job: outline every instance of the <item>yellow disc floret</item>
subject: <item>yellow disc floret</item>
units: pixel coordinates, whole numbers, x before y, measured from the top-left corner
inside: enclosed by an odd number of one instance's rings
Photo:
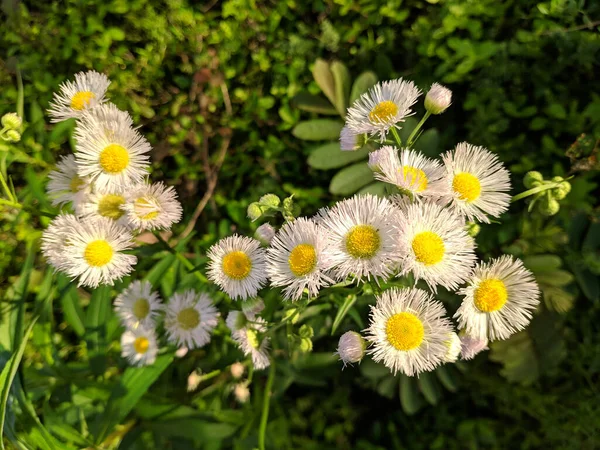
[[[468,202],[472,202],[478,199],[481,193],[481,185],[479,179],[470,173],[465,172],[454,175],[452,184],[453,190],[458,193],[460,199]]]
[[[417,260],[427,266],[437,264],[443,259],[445,252],[445,247],[444,242],[440,236],[435,233],[428,231],[417,233],[413,239],[412,246],[413,251]]]
[[[312,272],[316,265],[317,261],[315,248],[309,244],[299,244],[291,251],[288,260],[288,262],[291,272],[298,277],[306,275]]]
[[[113,247],[105,240],[101,239],[90,242],[86,247],[84,253],[84,258],[87,263],[91,266],[96,267],[101,267],[107,264],[112,260],[113,254]]]
[[[146,197],[141,197],[135,200],[134,205],[135,210],[138,217],[143,220],[152,220],[156,218],[159,214],[155,203],[150,200]]]
[[[428,180],[423,170],[414,167],[408,166],[404,166],[402,169],[404,181],[408,182],[411,188],[418,192],[422,192],[427,188],[428,184]]]
[[[72,193],[77,193],[85,183],[84,182],[79,176],[75,175],[74,175],[70,183],[70,189]]]
[[[138,320],[142,320],[146,318],[150,311],[150,306],[149,301],[145,298],[139,298],[133,303],[132,311],[134,315]]]
[[[144,337],[137,337],[134,342],[133,345],[134,348],[137,354],[145,354],[147,351],[149,347],[150,343],[148,339]]]
[[[370,258],[374,256],[380,248],[381,242],[381,238],[377,229],[370,225],[357,225],[350,229],[346,236],[345,243],[348,253],[355,258]]]
[[[476,307],[483,312],[493,312],[502,308],[505,304],[508,297],[508,293],[504,282],[498,279],[488,279],[480,282],[474,293],[474,302]]]
[[[129,153],[124,147],[118,144],[110,144],[104,148],[100,154],[99,163],[102,169],[109,174],[117,174],[126,169],[129,163]]]
[[[120,195],[111,194],[107,194],[100,199],[98,203],[98,214],[104,217],[111,218],[109,219],[117,220],[122,217],[125,212],[120,208],[125,202],[125,198]]]
[[[223,258],[222,263],[223,273],[230,278],[237,280],[245,279],[250,273],[252,268],[252,262],[246,253],[239,251],[234,251],[227,254]]]
[[[373,108],[369,114],[369,118],[371,122],[376,124],[383,123],[387,123],[391,119],[396,116],[398,112],[398,108],[396,104],[391,101],[387,100],[379,103]]]
[[[251,346],[251,347],[255,349],[259,347],[259,342],[258,337],[256,331],[255,331],[251,329],[247,329],[246,333],[248,342]]]
[[[72,97],[70,105],[72,109],[77,110],[82,110],[88,106],[93,98],[95,98],[95,93],[88,91],[82,91],[78,92]]]
[[[177,320],[179,325],[181,329],[186,330],[191,330],[197,327],[200,323],[200,313],[194,308],[190,307],[181,310],[177,316]]]
[[[422,343],[424,336],[424,326],[420,319],[413,314],[405,312],[395,314],[388,319],[386,323],[386,332],[387,340],[392,346],[398,350],[405,351],[411,350],[418,347]]]

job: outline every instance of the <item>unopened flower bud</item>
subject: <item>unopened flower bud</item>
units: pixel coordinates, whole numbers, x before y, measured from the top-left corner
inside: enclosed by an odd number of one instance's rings
[[[560,183],[558,187],[554,188],[552,191],[554,198],[558,200],[563,200],[568,194],[571,190],[571,185],[568,181],[564,181]]]
[[[242,377],[245,371],[245,368],[243,364],[239,362],[236,362],[230,366],[230,371],[232,376],[236,379],[238,379]]]
[[[313,344],[310,338],[301,338],[300,343],[300,351],[304,353],[308,353],[308,352],[312,351],[313,345]]]
[[[351,130],[345,125],[340,132],[340,146],[341,150],[346,151],[356,151],[362,147],[362,139],[361,135],[357,134]]]
[[[309,325],[305,324],[300,327],[300,328],[298,333],[300,337],[305,338],[310,338],[314,336],[314,331],[312,327]]]
[[[477,223],[473,222],[469,222],[468,224],[467,222],[467,230],[468,234],[472,237],[476,237],[479,233],[481,229],[481,226]]]
[[[552,216],[558,213],[560,209],[560,204],[555,198],[545,195],[538,201],[538,206],[540,213],[546,216]]]
[[[258,219],[262,216],[263,212],[261,207],[258,202],[253,202],[248,206],[247,211],[247,216],[253,221],[254,221]]]
[[[458,358],[461,353],[461,341],[459,337],[456,333],[452,332],[449,336],[448,340],[444,342],[447,348],[447,352],[444,356],[444,362],[451,363],[456,362]]]
[[[259,200],[259,205],[264,206],[271,208],[276,208],[280,205],[281,201],[279,197],[277,195],[273,194],[265,194],[267,195],[263,195]]]
[[[431,87],[431,88],[426,95],[425,100],[425,106],[426,110],[432,114],[440,114],[444,112],[451,104],[452,96],[452,91],[444,86],[435,82]]]
[[[199,374],[195,371],[194,371],[188,376],[187,381],[187,391],[190,392],[196,390],[201,380],[201,375]]]
[[[179,358],[182,358],[187,355],[188,351],[188,348],[186,347],[181,347],[175,352],[175,356]]]
[[[247,402],[250,396],[250,392],[246,384],[244,383],[239,383],[241,384],[237,384],[234,388],[234,395],[237,401],[241,404],[243,404]]]
[[[488,339],[480,339],[467,335],[461,335],[459,337],[461,345],[461,349],[460,351],[462,359],[467,360],[473,359],[476,355],[483,351],[488,349]]]
[[[22,123],[22,119],[15,113],[8,113],[3,116],[2,115],[1,121],[2,127],[13,130],[17,130],[21,127]]]
[[[230,311],[227,316],[226,320],[226,324],[232,332],[238,331],[246,326],[247,322],[247,318],[242,312],[238,311]]]
[[[537,186],[532,185],[535,182],[539,182],[543,181],[543,177],[541,173],[537,171],[531,171],[526,173],[523,180],[524,184],[527,189],[530,189]]]
[[[276,232],[273,226],[272,227],[269,223],[265,223],[259,226],[255,232],[255,238],[265,245],[269,245],[274,237]]]
[[[366,343],[362,336],[358,333],[353,331],[348,331],[340,337],[338,345],[337,353],[344,365],[360,362],[365,355]]]
[[[556,183],[560,183],[560,182],[564,181],[564,178],[560,176],[554,176],[552,179],[552,181]]]
[[[17,131],[13,129],[11,129],[7,131],[6,134],[7,137],[10,141],[15,143],[20,141],[21,139],[21,134]]]

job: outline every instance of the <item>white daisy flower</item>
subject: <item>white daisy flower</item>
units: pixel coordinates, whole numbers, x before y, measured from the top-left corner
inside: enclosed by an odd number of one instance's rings
[[[133,238],[127,229],[116,224],[111,219],[100,218],[95,220],[85,221],[79,221],[77,225],[70,227],[62,252],[62,259],[58,264],[58,268],[74,279],[79,278],[78,286],[96,287],[100,284],[106,284],[113,285],[115,280],[120,279],[130,273],[137,261],[136,256],[123,253],[123,251],[131,248],[133,244]]]
[[[309,297],[316,297],[321,287],[330,285],[335,282],[326,274],[332,264],[329,254],[329,242],[325,230],[311,220],[304,218],[299,218],[283,225],[272,241],[268,252],[267,273],[271,281],[271,286],[285,287],[283,291],[285,299],[297,300],[302,297],[303,291],[307,288]]]
[[[454,151],[449,151],[442,156],[446,171],[442,201],[454,208],[457,212],[466,216],[469,221],[477,220],[481,222],[490,223],[488,216],[498,217],[508,209],[511,197],[508,193],[511,187],[509,173],[496,156],[483,147],[478,147],[464,142],[457,145]]]
[[[457,361],[461,353],[461,341],[457,333],[452,332],[447,336],[447,340],[445,342],[447,348],[447,352],[444,356],[444,362],[449,363],[453,363]]]
[[[142,327],[138,327],[135,329],[129,329],[122,334],[121,339],[121,344],[122,356],[128,360],[133,366],[144,366],[154,364],[158,350],[154,329]]]
[[[219,314],[210,297],[204,293],[197,293],[193,290],[188,290],[182,293],[177,293],[173,295],[166,306],[165,327],[169,342],[189,348],[199,348],[209,343],[211,339],[210,335],[213,329],[217,326]]]
[[[269,354],[269,345],[270,339],[262,334],[266,331],[266,321],[259,317],[255,317],[252,323],[236,331],[232,332],[232,337],[238,344],[243,353],[251,357],[255,370],[261,370],[266,368],[270,365]]]
[[[376,174],[380,173],[382,169],[382,166],[389,166],[393,164],[399,165],[398,155],[398,151],[396,147],[390,146],[383,146],[379,148],[379,149],[369,153],[368,161],[368,165],[371,170]]]
[[[416,102],[421,92],[411,81],[406,81],[401,78],[377,84],[357,100],[347,111],[346,123],[349,130],[357,134],[380,134],[382,142],[390,128],[395,127],[407,117],[413,114],[411,108]]]
[[[467,279],[475,262],[474,241],[467,233],[463,220],[452,211],[444,208],[439,205],[428,201],[409,205],[399,215],[398,226],[402,231],[399,238],[399,252],[401,259],[402,275],[412,271],[416,282],[420,279],[425,280],[432,290],[436,291],[436,284],[444,286],[447,290],[454,290]]]
[[[124,211],[126,211],[128,220],[135,229],[142,230],[170,229],[173,224],[180,221],[182,214],[182,209],[181,205],[177,199],[177,194],[174,188],[160,182],[151,184],[141,184],[131,190],[127,195],[127,201],[123,206]]]
[[[438,162],[426,157],[419,152],[413,150],[407,149],[402,150],[398,156],[396,148],[387,146],[392,149],[389,153],[395,155],[392,157],[381,158],[378,171],[374,173],[375,178],[379,180],[396,186],[400,191],[400,193],[414,199],[418,199],[422,197],[437,198],[443,193],[443,183],[442,178],[444,174],[444,170]],[[382,147],[381,151],[387,147]]]
[[[340,147],[342,151],[353,151],[357,150],[361,148],[363,144],[363,140],[361,135],[354,132],[347,127],[349,126],[344,126],[340,133]]]
[[[111,103],[105,103],[87,111],[84,115],[88,116],[99,123],[105,125],[104,132],[109,135],[115,131],[114,125],[115,123],[129,126],[129,127],[133,127],[133,120],[128,112],[118,109],[117,106]]]
[[[75,127],[74,135],[77,142],[76,159],[79,177],[88,177],[92,179],[97,189],[102,190],[112,187],[126,188],[141,182],[146,175],[149,165],[149,154],[151,147],[147,141],[137,130],[132,128],[129,121],[120,119],[119,116],[96,114],[92,112],[83,115]]]
[[[154,328],[157,319],[163,308],[160,297],[157,292],[152,292],[152,285],[147,281],[134,281],[116,297],[114,304],[115,311],[124,327],[129,328],[135,328],[139,327],[150,328]]]
[[[71,118],[79,118],[87,110],[95,107],[106,101],[105,95],[110,82],[106,76],[95,71],[75,73],[75,82],[67,81],[61,84],[59,88],[59,92],[55,93],[48,112],[51,118],[51,122],[59,122]]]
[[[441,302],[435,300],[431,294],[420,289],[412,288],[394,288],[384,291],[377,299],[376,306],[371,306],[370,319],[370,327],[366,330],[368,339],[373,347],[367,352],[372,355],[375,362],[383,362],[395,375],[398,371],[409,376],[432,370],[442,363],[448,351],[447,341],[452,329],[451,322],[445,316],[446,312]]]
[[[127,227],[130,225],[124,209],[126,198],[123,189],[116,187],[111,188],[98,192],[91,193],[83,202],[79,203],[76,209],[77,214],[85,220],[91,220],[99,218],[107,218],[122,226]]]
[[[338,348],[336,353],[340,358],[344,365],[356,363],[361,361],[365,354],[366,348],[366,342],[360,334],[354,331],[348,331],[341,336],[338,343]]]
[[[394,269],[398,259],[398,244],[399,232],[395,225],[398,213],[395,207],[386,199],[368,195],[358,195],[340,202],[330,209],[321,210],[318,221],[323,227],[331,242],[331,246],[329,252],[334,271],[338,280],[344,280],[351,274],[359,281],[364,277],[370,277],[387,279]]]
[[[67,244],[70,237],[75,234],[80,225],[80,223],[76,216],[69,214],[60,214],[54,219],[53,219],[42,235],[41,244],[42,253],[49,263],[57,269],[64,263],[64,249]]]
[[[478,339],[483,339],[487,338],[491,340],[506,339],[512,334],[524,329],[531,320],[533,312],[539,303],[540,291],[532,273],[524,267],[521,261],[508,255],[504,255],[487,263],[481,263],[476,266],[468,282],[468,286],[460,290],[459,294],[466,297],[454,316],[458,321],[460,328],[464,328],[466,334]]]
[[[265,285],[267,280],[266,269],[266,254],[264,249],[260,247],[260,242],[251,238],[235,235],[222,239],[210,248],[207,255],[210,261],[208,268],[208,277],[233,299],[239,298],[243,300],[256,296],[257,292]]]
[[[473,359],[476,355],[483,351],[488,349],[488,342],[489,342],[487,338],[479,339],[472,336],[466,335],[459,336],[461,343],[461,358],[465,360],[469,360]]]
[[[79,204],[83,202],[91,192],[91,186],[88,179],[79,177],[77,173],[77,166],[74,155],[62,156],[54,170],[49,173],[49,181],[47,185],[47,191],[51,198],[53,206],[62,205],[71,202],[74,208],[77,208]]]

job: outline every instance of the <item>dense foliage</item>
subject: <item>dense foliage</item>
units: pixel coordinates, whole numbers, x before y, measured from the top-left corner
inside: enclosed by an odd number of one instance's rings
[[[84,447],[75,435],[103,436],[106,447],[125,435],[121,448],[253,448],[262,405],[261,381],[248,404],[238,407],[231,397],[227,366],[240,357],[229,343],[204,349],[165,370],[129,414],[114,384],[125,368],[115,348],[116,318],[94,298],[115,298],[110,289],[98,289],[91,297],[53,276],[38,253],[40,229],[49,222],[39,211],[54,211],[44,194],[45,177],[59,156],[70,151],[72,122],[49,127],[44,112],[57,85],[77,71],[93,68],[111,77],[110,98],[122,109],[130,110],[153,145],[153,177],[175,185],[184,203],[184,218],[174,234],[182,233],[199,202],[205,204],[191,236],[176,247],[197,266],[204,264],[207,247],[237,229],[250,235],[255,225],[246,218],[246,206],[266,192],[293,197],[305,215],[337,197],[328,190],[336,170],[311,168],[309,156],[328,139],[309,145],[291,133],[299,122],[326,117],[298,108],[298,93],[322,94],[312,72],[316,58],[343,61],[354,78],[370,70],[381,80],[406,75],[424,89],[436,80],[453,89],[454,104],[446,114],[431,120],[438,154],[463,139],[496,152],[513,173],[513,194],[523,191],[522,177],[528,170],[539,170],[546,179],[574,174],[573,188],[554,217],[527,212],[527,202],[516,202],[498,224],[487,227],[478,239],[480,257],[508,252],[524,258],[542,286],[545,310],[528,329],[463,369],[416,380],[392,376],[368,364],[341,371],[331,354],[336,342],[329,333],[338,308],[316,308],[303,318],[315,331],[313,353],[293,359],[276,380],[267,436],[270,448],[594,448],[598,435],[599,311],[600,231],[593,170],[600,136],[600,117],[598,5],[576,1],[468,2],[457,0],[405,3],[400,0],[272,1],[234,0],[201,4],[186,1],[22,2],[11,0],[2,2],[0,46],[0,115],[18,109],[18,81],[22,77],[26,128],[18,146],[0,144],[3,171],[10,173],[19,198],[31,208],[2,210],[0,272],[2,304],[0,320],[1,368],[14,350],[15,339],[40,312],[13,389],[6,423],[41,440],[36,414],[53,434]],[[167,296],[176,286],[197,284],[197,276],[155,244],[139,265]],[[193,395],[186,393],[187,375],[195,369],[223,371],[204,381]],[[106,407],[116,423],[86,422],[82,417],[100,417]],[[275,307],[278,298],[265,298],[268,307]],[[33,401],[17,401],[24,391]],[[356,302],[364,317],[368,305]]]

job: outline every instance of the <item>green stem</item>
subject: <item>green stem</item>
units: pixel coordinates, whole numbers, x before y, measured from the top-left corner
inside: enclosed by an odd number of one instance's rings
[[[392,127],[391,130],[394,138],[399,148],[403,147],[402,146],[402,142],[397,130],[395,127]]]
[[[12,193],[7,184],[4,177],[3,173],[0,171],[0,183],[1,183],[6,195],[11,203],[16,203],[16,199],[13,197]]]
[[[511,202],[514,202],[532,195],[551,189],[558,187],[560,183],[548,183],[528,190],[516,195],[512,197]]]
[[[265,442],[266,430],[268,419],[270,403],[271,392],[273,384],[275,373],[275,366],[274,361],[271,361],[271,365],[269,371],[267,382],[265,388],[263,399],[262,412],[259,430],[258,445],[260,450],[265,450]]]
[[[409,147],[410,148],[413,143],[413,140],[416,135],[419,131],[425,122],[429,117],[432,114],[428,111],[427,111],[421,120],[414,129],[410,135],[407,141],[407,147]]]

